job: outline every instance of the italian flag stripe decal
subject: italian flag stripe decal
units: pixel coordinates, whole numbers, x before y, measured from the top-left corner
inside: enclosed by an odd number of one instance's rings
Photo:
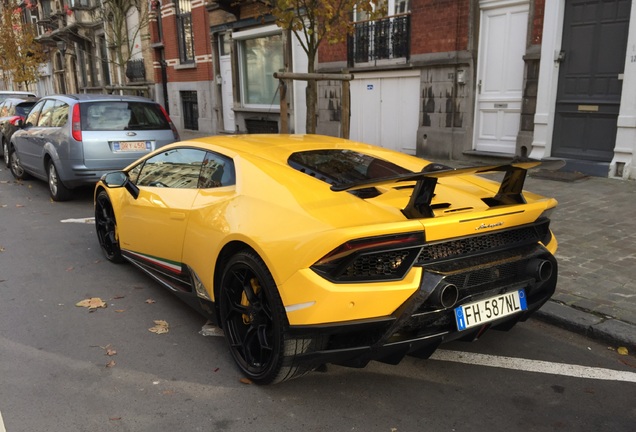
[[[180,263],[173,261],[163,259],[149,255],[133,252],[126,249],[126,253],[135,257],[138,259],[148,262],[161,267],[170,271],[174,273],[181,274],[182,267]]]

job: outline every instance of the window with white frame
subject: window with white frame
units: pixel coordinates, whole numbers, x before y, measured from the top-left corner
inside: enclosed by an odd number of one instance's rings
[[[279,106],[277,99],[278,80],[273,77],[274,73],[284,70],[284,44],[282,35],[278,26],[266,26],[268,27],[242,32],[235,32],[232,37],[238,42],[239,72],[240,78],[241,102],[244,107],[265,108],[275,108]]]
[[[379,7],[385,5],[387,9],[387,16],[403,14],[410,11],[410,0],[381,0],[371,6],[374,11]],[[354,10],[354,17],[356,22],[364,21],[368,20],[368,14],[363,11],[358,11],[356,7]]]

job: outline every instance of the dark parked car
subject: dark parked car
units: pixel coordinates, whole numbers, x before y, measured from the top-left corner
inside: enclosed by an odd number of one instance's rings
[[[122,169],[139,158],[162,146],[179,140],[178,132],[163,107],[150,99],[132,96],[78,94],[74,95],[58,95],[43,97],[33,108],[24,122],[19,122],[21,129],[15,132],[10,141],[9,149],[10,169],[15,178],[21,179],[30,175],[48,182],[51,198],[56,201],[71,199],[71,189],[84,185],[94,184],[106,172]]]
[[[10,98],[6,99],[0,103],[0,147],[6,166],[9,166],[8,144],[13,133],[18,129],[17,122],[24,121],[31,109],[39,99],[31,96],[22,98]]]
[[[8,98],[21,98],[36,97],[36,94],[26,91],[13,91],[1,90],[0,93],[0,102]]]

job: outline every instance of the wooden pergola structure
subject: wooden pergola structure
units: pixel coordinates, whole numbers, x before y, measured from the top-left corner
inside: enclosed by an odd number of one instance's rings
[[[277,72],[273,74],[275,79],[279,79],[280,97],[280,108],[281,124],[280,133],[286,134],[289,133],[288,107],[287,94],[287,86],[285,80],[317,81],[326,80],[340,81],[342,90],[341,103],[341,138],[349,139],[350,129],[350,81],[354,78],[353,74],[335,74],[307,73]]]

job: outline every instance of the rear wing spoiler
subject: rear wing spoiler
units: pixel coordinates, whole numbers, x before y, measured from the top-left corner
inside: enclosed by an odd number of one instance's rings
[[[406,217],[410,219],[435,217],[431,204],[438,179],[447,177],[501,172],[505,173],[497,193],[494,197],[489,198],[486,202],[490,207],[527,203],[522,193],[527,171],[542,164],[553,165],[549,168],[556,169],[557,165],[564,166],[563,161],[542,161],[511,163],[507,164],[486,166],[479,166],[457,169],[430,170],[433,164],[426,166],[420,173],[411,173],[345,184],[339,184],[331,186],[332,191],[347,191],[367,188],[394,183],[410,181],[416,181],[413,192],[407,205],[402,211]]]

